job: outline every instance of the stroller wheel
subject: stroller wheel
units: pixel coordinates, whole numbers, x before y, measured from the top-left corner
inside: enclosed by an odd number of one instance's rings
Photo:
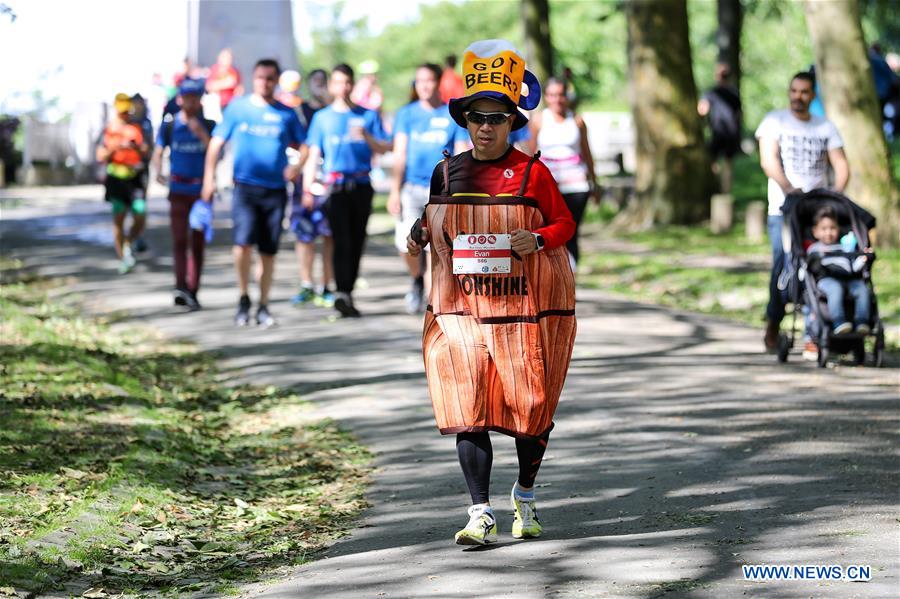
[[[829,350],[825,344],[820,344],[818,355],[817,362],[819,368],[825,368],[829,355]]]
[[[817,363],[819,368],[825,368],[830,352],[829,350],[830,342],[827,327],[823,326],[819,337],[818,348]]]
[[[791,342],[788,336],[784,333],[780,333],[778,337],[777,356],[779,362],[783,363],[787,361],[790,348],[791,348]]]
[[[879,368],[883,367],[884,357],[884,351],[885,343],[883,327],[879,326],[878,332],[876,336],[874,351],[874,367]]]
[[[854,361],[855,365],[860,366],[864,365],[865,361],[865,343],[862,339],[854,346],[853,351]]]

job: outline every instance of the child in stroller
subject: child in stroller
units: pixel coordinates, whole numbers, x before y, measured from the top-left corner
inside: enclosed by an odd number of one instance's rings
[[[880,320],[870,270],[875,257],[869,246],[870,233],[876,222],[872,215],[843,195],[829,190],[817,189],[806,193],[789,195],[781,209],[785,216],[784,248],[790,257],[780,281],[787,282],[788,300],[794,305],[793,320],[806,304],[808,310],[807,333],[818,348],[818,365],[824,367],[830,354],[853,353],[857,365],[865,362],[865,338],[872,334],[875,338],[873,364],[881,366],[884,350],[884,329]],[[783,333],[779,336],[778,359],[784,363],[794,342],[794,324],[789,336]],[[848,322],[847,315],[852,315],[853,322]],[[852,307],[847,303],[852,299]]]
[[[847,234],[847,241],[839,243],[839,230],[838,219],[832,207],[824,206],[815,213],[813,219],[812,236],[816,241],[807,250],[807,271],[817,278],[818,287],[827,298],[827,307],[835,335],[843,335],[854,331],[865,336],[872,330],[869,325],[870,315],[870,298],[869,289],[863,278],[863,272],[869,265],[869,256],[855,254],[856,246],[855,235]],[[853,299],[854,311],[852,324],[846,320],[844,304],[846,291]],[[866,252],[871,255],[871,248],[866,248]]]

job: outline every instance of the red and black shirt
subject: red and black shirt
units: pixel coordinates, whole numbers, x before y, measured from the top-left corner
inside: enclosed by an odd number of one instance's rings
[[[491,195],[518,194],[530,157],[510,146],[501,157],[491,160],[476,160],[469,151],[451,157],[449,161],[449,193],[481,193]],[[541,161],[535,161],[531,168],[526,188],[523,195],[538,200],[538,209],[544,218],[546,225],[532,232],[543,235],[546,250],[564,245],[575,233],[575,222],[548,168]],[[430,195],[444,195],[444,167],[439,163],[432,174]]]

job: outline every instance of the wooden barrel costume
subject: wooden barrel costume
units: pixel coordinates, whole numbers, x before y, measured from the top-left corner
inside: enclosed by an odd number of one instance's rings
[[[482,193],[476,180],[465,180],[459,183],[472,191],[450,193],[450,161],[473,160],[466,154],[445,159],[435,171],[442,170],[443,186],[440,194],[431,196],[424,215],[429,230],[432,262],[432,291],[424,325],[423,346],[427,378],[437,424],[442,434],[491,430],[518,437],[537,437],[550,430],[571,357],[576,332],[574,280],[567,252],[564,245],[520,257],[513,251],[509,274],[453,274],[453,240],[460,235],[486,236],[509,233],[517,229],[536,230],[545,225],[537,200],[526,195],[532,168],[547,168],[521,154],[516,166],[497,173],[502,188],[510,192]]]

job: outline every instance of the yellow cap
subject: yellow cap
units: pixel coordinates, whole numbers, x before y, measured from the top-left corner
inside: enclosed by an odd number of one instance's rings
[[[132,109],[133,105],[133,101],[129,95],[125,93],[118,93],[115,97],[114,103],[114,107],[117,113],[121,113],[128,112]]]

